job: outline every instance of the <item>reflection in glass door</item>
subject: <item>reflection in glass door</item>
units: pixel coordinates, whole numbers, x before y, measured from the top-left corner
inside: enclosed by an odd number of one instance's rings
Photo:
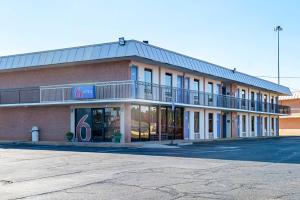
[[[105,131],[106,125],[105,120],[104,109],[102,108],[98,108],[100,109],[93,109],[93,121],[92,136],[92,140],[96,142],[100,142],[105,141]]]
[[[92,109],[93,117],[92,139],[92,141],[97,142],[111,142],[113,138],[113,135],[120,132],[120,119],[119,108],[94,108],[96,109]]]

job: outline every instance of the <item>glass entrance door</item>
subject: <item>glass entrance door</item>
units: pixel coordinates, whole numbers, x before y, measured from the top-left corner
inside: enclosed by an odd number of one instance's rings
[[[116,134],[120,134],[120,108],[116,107],[110,108],[80,108],[76,109],[75,113],[75,117],[76,121],[75,122],[76,136],[78,139],[78,141],[85,142],[112,142],[113,136]]]
[[[92,137],[92,141],[97,142],[101,142],[105,141],[105,137],[107,124],[105,121],[105,112],[104,108],[96,108],[98,109],[93,109],[93,120]]]

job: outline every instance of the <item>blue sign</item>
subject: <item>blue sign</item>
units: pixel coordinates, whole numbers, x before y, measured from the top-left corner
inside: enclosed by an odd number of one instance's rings
[[[87,85],[83,86],[74,86],[72,89],[72,95],[73,99],[94,99],[96,97],[95,94],[95,86],[93,85]]]

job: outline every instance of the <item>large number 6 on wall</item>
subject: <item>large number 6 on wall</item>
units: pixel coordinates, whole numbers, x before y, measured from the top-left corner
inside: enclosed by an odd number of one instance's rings
[[[85,122],[88,117],[88,116],[86,113],[79,121],[76,127],[76,133],[77,137],[81,140],[79,141],[85,142],[89,142],[91,138],[91,128],[89,124]],[[85,137],[82,136],[82,128],[85,128]]]

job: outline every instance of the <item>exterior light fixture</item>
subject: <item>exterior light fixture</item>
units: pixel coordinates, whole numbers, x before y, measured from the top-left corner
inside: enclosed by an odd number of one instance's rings
[[[125,45],[125,41],[124,37],[120,37],[119,40],[119,45],[124,46]]]

